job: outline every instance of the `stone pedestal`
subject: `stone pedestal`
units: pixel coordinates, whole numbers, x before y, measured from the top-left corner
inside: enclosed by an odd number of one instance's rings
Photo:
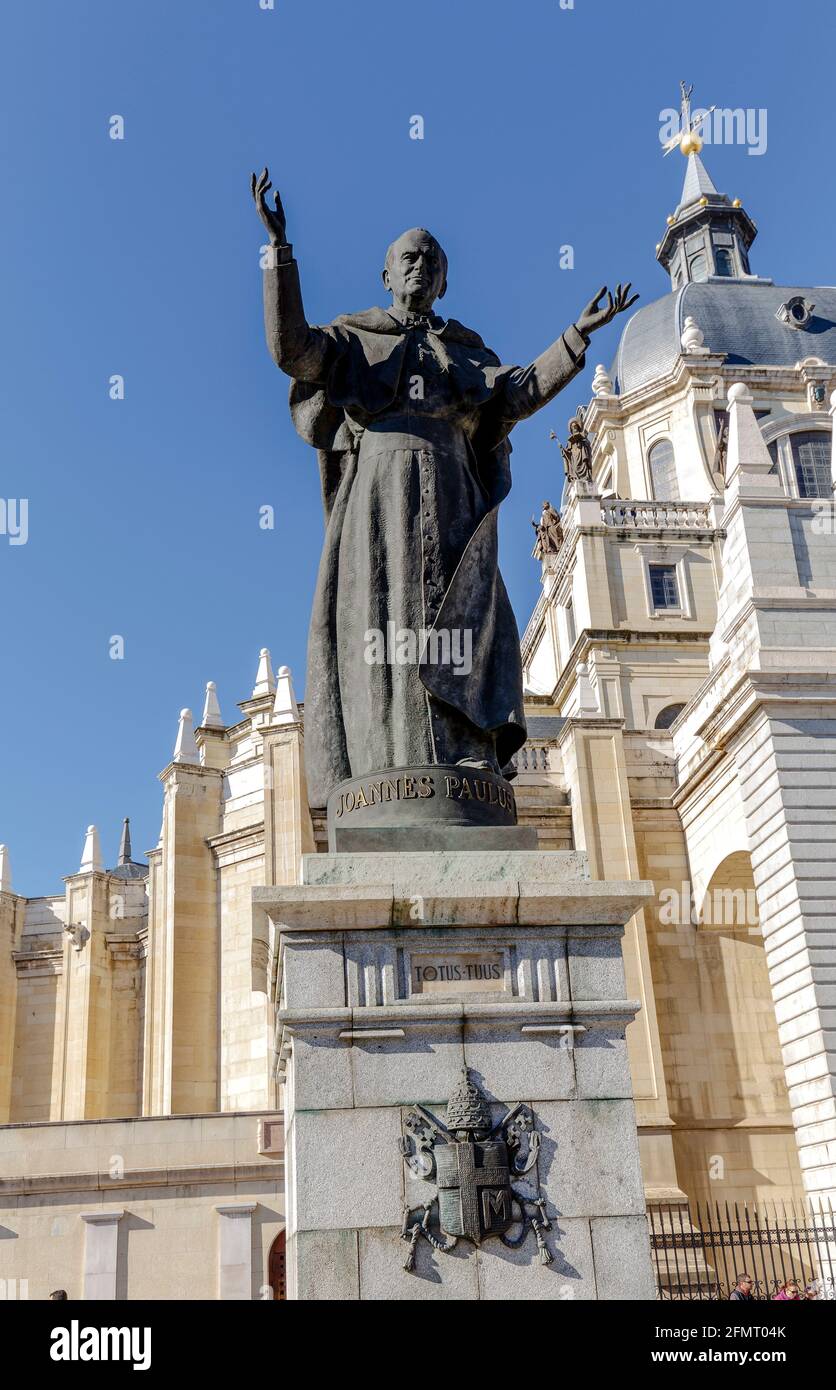
[[[288,1297],[302,1299],[652,1299],[654,1291],[624,1030],[639,1006],[625,996],[621,943],[623,924],[653,894],[650,884],[590,881],[584,854],[534,851],[308,855],[303,858],[303,885],[254,890],[254,985],[279,1000],[278,1051],[285,1069]],[[435,1161],[431,1152],[456,1141],[445,1127],[448,1100],[463,1084],[482,1092],[493,1133],[457,1136],[485,1141]],[[448,1254],[436,1248],[451,1243],[440,1227],[436,1179],[465,1172],[467,1159],[472,1177],[470,1228],[480,1230],[477,1241],[462,1236]],[[511,1210],[502,1197],[505,1117],[521,1122],[522,1146],[510,1135]],[[444,1209],[463,1212],[467,1204],[454,1189]],[[415,1147],[416,1120],[430,1144]]]

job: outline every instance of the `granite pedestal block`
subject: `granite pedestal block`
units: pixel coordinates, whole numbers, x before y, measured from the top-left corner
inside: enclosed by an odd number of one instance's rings
[[[285,1083],[288,1296],[307,1299],[652,1299],[654,1290],[624,1030],[639,1007],[625,996],[621,941],[624,922],[653,895],[650,884],[592,882],[581,853],[499,851],[310,855],[303,860],[303,885],[254,890],[254,987],[270,992],[277,1005],[277,1059]],[[497,1189],[485,1203],[487,1230],[477,1239],[461,1237],[447,1254],[436,1247],[451,1243],[440,1227],[435,1182],[410,1160],[415,1113],[447,1143],[447,1103],[464,1076],[483,1098],[495,1138],[519,1104],[534,1126],[533,1165],[516,1191],[541,1199],[544,1221],[524,1226],[517,1204],[506,1245],[490,1219],[503,1200]],[[410,1241],[401,1239],[427,1207],[435,1245],[420,1233],[413,1238],[414,1268],[407,1270]]]

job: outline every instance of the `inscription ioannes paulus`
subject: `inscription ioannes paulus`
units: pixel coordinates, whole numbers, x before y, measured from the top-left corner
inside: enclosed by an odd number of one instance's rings
[[[337,819],[356,810],[387,802],[431,798],[437,795],[450,800],[483,802],[487,805],[497,805],[515,815],[516,811],[514,796],[510,788],[472,773],[466,775],[463,771],[461,775],[445,774],[441,777],[431,774],[390,776],[372,779],[340,793],[334,812]]]

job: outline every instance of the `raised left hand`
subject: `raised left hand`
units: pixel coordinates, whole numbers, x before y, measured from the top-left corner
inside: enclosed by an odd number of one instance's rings
[[[605,285],[583,310],[577,321],[576,326],[581,333],[587,336],[610,322],[620,313],[630,308],[639,298],[638,293],[630,297],[631,283],[624,285],[618,284],[614,293],[610,292]],[[606,302],[602,307],[601,303],[606,293]]]

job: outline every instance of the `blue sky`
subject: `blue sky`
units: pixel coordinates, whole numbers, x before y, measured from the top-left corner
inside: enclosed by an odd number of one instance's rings
[[[29,541],[14,546],[0,534],[3,669],[0,684],[0,839],[10,846],[16,891],[51,894],[78,865],[86,824],[100,826],[106,863],[115,863],[121,817],[131,815],[136,857],[156,842],[162,813],[157,772],[169,761],[182,705],[201,711],[205,680],[214,678],[228,723],[251,690],[261,645],[293,669],[302,695],[307,624],[322,531],[315,457],[291,430],[286,381],[270,363],[262,336],[258,222],[248,196],[249,172],[267,163],[282,190],[311,322],[385,301],[378,277],[387,243],[406,226],[428,225],[448,249],[451,279],[444,310],[479,330],[505,361],[528,362],[568,325],[603,280],[632,279],[646,303],[667,291],[653,251],[681,189],[685,160],[659,152],[659,111],[677,103],[680,76],[695,84],[695,102],[768,109],[768,152],[757,158],[739,146],[706,149],[705,159],[719,189],[741,198],[760,228],[752,269],[793,284],[833,283],[832,70],[834,30],[831,0],[678,6],[658,0],[579,0],[567,11],[555,0],[431,0],[408,5],[391,0],[279,0],[267,11],[255,0],[5,1],[0,28],[0,140],[4,173],[0,495],[29,499]],[[502,518],[503,571],[522,629],[539,592],[529,524],[544,496],[560,497],[559,450],[547,439],[586,397],[596,361],[611,362],[619,333],[613,325],[596,338],[583,379],[514,433],[514,488]],[[125,401],[109,400],[108,381],[124,375]],[[575,246],[575,270],[559,269],[561,245]],[[259,529],[259,507],[275,507],[275,530]],[[125,140],[108,138],[111,115],[125,117]],[[411,115],[424,116],[424,141],[408,138]],[[111,636],[124,637],[124,660],[110,659]]]

